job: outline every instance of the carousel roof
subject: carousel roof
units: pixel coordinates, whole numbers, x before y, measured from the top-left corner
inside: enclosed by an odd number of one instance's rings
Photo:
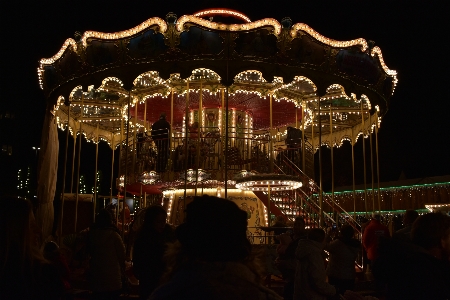
[[[247,16],[235,11],[220,9],[212,9],[178,18],[170,12],[164,20],[157,17],[151,18],[131,29],[114,33],[105,33],[89,31],[67,40],[57,54],[50,58],[40,60],[38,71],[40,85],[54,107],[62,127],[69,118],[69,128],[75,128],[77,121],[84,123],[82,130],[88,138],[93,138],[98,130],[101,139],[106,140],[113,146],[120,142],[121,122],[128,117],[128,106],[130,102],[131,128],[145,126],[144,120],[154,123],[162,111],[170,112],[173,98],[173,127],[181,127],[186,107],[186,94],[189,94],[189,110],[199,108],[200,90],[203,108],[217,108],[223,105],[222,95],[227,91],[228,108],[243,111],[252,116],[254,129],[269,129],[269,98],[273,98],[273,127],[283,129],[301,119],[303,105],[305,132],[309,138],[317,137],[318,123],[322,124],[322,144],[339,145],[345,139],[355,141],[359,134],[366,134],[379,124],[379,116],[387,112],[387,105],[397,83],[397,73],[385,65],[380,49],[371,42],[361,38],[349,41],[335,41],[319,34],[306,24],[298,23],[293,25],[289,17],[279,21],[270,18],[251,22]],[[240,20],[241,24],[228,24],[215,22],[202,18],[218,14],[228,14]]]

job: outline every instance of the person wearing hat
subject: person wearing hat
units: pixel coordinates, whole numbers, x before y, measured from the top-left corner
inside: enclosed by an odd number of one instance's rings
[[[163,172],[165,171],[169,154],[169,137],[171,125],[166,119],[166,113],[162,112],[158,121],[155,122],[152,126],[151,134],[152,138],[156,145],[158,153],[156,164],[156,172]]]
[[[252,255],[252,246],[247,238],[247,214],[232,201],[212,196],[195,196],[193,201],[187,205],[185,222],[176,228],[176,233],[178,241],[170,247],[166,255],[168,266],[168,271],[165,276],[166,282],[152,293],[149,299],[232,299],[236,300],[253,299],[282,299],[278,294],[262,285],[262,277],[257,271],[259,267]]]
[[[373,213],[372,218],[368,225],[365,227],[362,238],[362,242],[363,246],[367,253],[367,256],[370,262],[372,262],[377,259],[378,255],[378,251],[380,240],[390,237],[390,233],[387,227],[380,222],[381,218],[381,215],[377,213]]]

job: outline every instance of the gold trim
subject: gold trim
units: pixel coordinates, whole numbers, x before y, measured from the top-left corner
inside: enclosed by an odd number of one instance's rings
[[[249,18],[245,15],[237,11],[228,9],[206,9],[193,14],[193,16],[200,17],[207,15],[216,14],[222,14],[231,15],[235,17],[239,18],[249,23],[251,22],[250,18]]]
[[[107,40],[121,39],[135,35],[155,24],[159,26],[159,31],[162,33],[166,32],[167,28],[166,22],[162,19],[158,17],[153,17],[134,27],[130,29],[122,31],[111,33],[105,33],[94,31],[86,31],[83,35],[81,40],[85,48],[87,44],[87,39],[92,38],[97,38]]]
[[[227,31],[246,31],[255,29],[260,27],[271,26],[274,28],[274,33],[278,36],[281,32],[281,26],[279,22],[272,18],[267,18],[263,19],[253,22],[242,24],[225,24],[213,22],[191,15],[183,15],[177,22],[176,28],[180,32],[184,31],[184,23],[194,23],[210,29],[220,30]]]
[[[72,46],[74,51],[78,50],[77,49],[76,41],[71,38],[68,38],[64,43],[60,50],[53,56],[50,58],[44,58],[40,60],[41,67],[42,69],[42,65],[49,65],[53,63],[61,57],[64,53],[66,49],[70,46]]]
[[[350,47],[356,45],[360,45],[362,51],[364,52],[368,47],[366,40],[362,38],[357,39],[348,41],[339,41],[328,38],[320,34],[306,24],[302,23],[297,23],[292,26],[290,33],[292,38],[295,38],[297,34],[297,31],[304,31],[317,40],[323,43],[333,47]]]

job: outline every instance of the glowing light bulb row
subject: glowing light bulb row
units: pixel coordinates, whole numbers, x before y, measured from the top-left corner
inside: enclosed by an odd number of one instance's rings
[[[208,28],[217,30],[230,31],[246,31],[251,30],[262,27],[270,26],[274,28],[274,33],[278,36],[281,32],[281,27],[280,23],[276,20],[271,18],[262,19],[257,21],[243,24],[226,24],[213,22],[191,15],[184,15],[179,18],[176,25],[176,29],[180,32],[183,32],[185,23],[194,23],[202,26]]]
[[[234,79],[235,82],[250,82],[265,83],[267,82],[262,75],[262,72],[255,70],[248,70],[240,73],[235,76]],[[252,79],[248,77],[253,77],[251,76],[256,76],[256,79]],[[278,78],[280,77],[275,77]]]
[[[76,41],[71,38],[67,38],[60,50],[53,56],[50,58],[44,58],[40,60],[41,68],[41,70],[43,65],[48,65],[52,64],[60,58],[64,53],[66,49],[70,46],[72,46],[72,48],[75,52],[77,48]]]
[[[213,14],[226,15],[228,15],[236,17],[241,19],[249,23],[252,21],[245,15],[239,12],[233,10],[225,9],[207,9],[209,10],[204,10],[194,14],[194,16],[199,17],[200,17]]]
[[[109,77],[105,78],[102,82],[102,86],[106,86],[109,83],[113,82],[114,83],[118,83],[122,88],[123,86],[123,82],[119,79],[115,77]]]
[[[94,31],[86,31],[83,35],[81,39],[83,46],[86,47],[87,45],[87,40],[90,38],[94,38],[108,40],[120,39],[132,36],[137,34],[153,25],[159,25],[159,31],[163,33],[167,31],[167,26],[166,22],[162,19],[158,17],[153,17],[134,27],[130,29],[122,31],[111,33],[105,33]]]
[[[250,181],[247,181],[239,183],[236,183],[236,188],[241,190],[258,191],[268,191],[269,185],[271,191],[283,191],[296,189],[302,187],[302,182],[298,181],[286,180],[263,180],[261,181],[254,180]]]
[[[302,23],[297,23],[292,26],[290,33],[292,39],[296,37],[298,31],[302,31],[306,32],[317,40],[327,45],[334,47],[341,47],[345,48],[353,46],[359,45],[363,53],[369,47],[365,39],[359,38],[354,40],[346,41],[339,41],[328,38],[320,34],[306,24]]]
[[[220,81],[221,79],[221,77],[215,72],[210,69],[202,68],[197,68],[192,71],[192,75],[189,77],[188,78],[189,81],[193,81],[201,79],[213,80]]]

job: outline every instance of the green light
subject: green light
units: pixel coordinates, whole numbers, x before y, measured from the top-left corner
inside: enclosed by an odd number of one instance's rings
[[[443,183],[423,184],[419,185],[403,186],[397,186],[381,188],[379,189],[385,191],[386,190],[406,189],[418,188],[427,187],[442,186],[449,185],[450,187],[450,182],[441,182]],[[349,190],[351,191],[334,192],[334,195],[344,194],[349,193],[353,193],[353,190]],[[364,193],[364,190],[355,190],[355,192],[362,193]],[[330,195],[333,193],[329,192],[325,192],[322,194],[326,195]],[[312,196],[318,197],[318,194],[313,194]],[[372,189],[368,189],[367,192],[372,191]],[[374,191],[377,191],[378,189],[374,189]]]

